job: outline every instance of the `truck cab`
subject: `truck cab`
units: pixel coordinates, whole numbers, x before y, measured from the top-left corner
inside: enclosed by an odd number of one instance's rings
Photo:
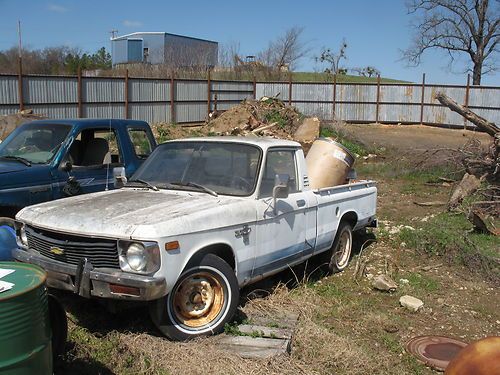
[[[149,155],[157,145],[148,123],[141,121],[109,119],[69,119],[67,120],[45,120],[35,121],[22,125],[9,135],[0,145],[0,216],[13,218],[18,211],[26,206],[75,195],[107,190],[113,188],[116,174],[131,176]]]

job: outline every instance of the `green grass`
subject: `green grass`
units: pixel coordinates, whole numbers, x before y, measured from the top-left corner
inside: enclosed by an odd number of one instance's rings
[[[409,281],[409,285],[416,290],[424,291],[430,293],[439,290],[439,283],[430,276],[415,272],[408,275],[407,278]]]
[[[318,295],[328,298],[341,299],[346,296],[345,295],[345,291],[341,289],[340,285],[336,283],[330,283],[326,284],[321,284],[314,286],[313,287]]]
[[[385,332],[381,334],[381,340],[384,346],[391,352],[395,354],[400,354],[403,350],[402,346],[401,345],[397,339],[392,335],[388,333]]]
[[[345,147],[351,152],[359,156],[363,156],[369,153],[364,146],[348,138],[336,131],[332,129],[323,127],[320,131],[320,137],[328,137],[336,139],[336,141],[340,143]]]
[[[277,123],[278,128],[284,129],[287,124],[288,124],[288,120],[282,116],[278,110],[273,110],[265,114],[265,119],[269,124],[272,123]]]
[[[229,72],[221,71],[217,72],[212,72],[211,79],[231,80],[253,81],[255,75],[256,81],[279,81],[288,82],[291,76],[292,81],[297,82],[326,82],[333,83],[334,78],[332,74],[320,72],[265,72],[255,71]],[[337,83],[377,83],[377,77],[367,77],[351,75],[337,75],[336,80]],[[186,75],[186,78],[195,78],[206,79],[207,77],[206,73],[201,72],[196,74],[190,73]],[[383,83],[409,83],[404,81],[381,77],[380,82]],[[182,73],[177,76],[183,77]]]
[[[413,192],[421,187],[417,187],[427,182],[437,181],[439,177],[458,178],[460,177],[459,173],[454,169],[447,166],[436,166],[417,169],[411,164],[411,161],[400,161],[391,163],[379,162],[374,162],[358,164],[356,168],[359,174],[375,178],[396,179],[405,182],[405,187],[402,188],[408,192]]]
[[[462,213],[456,214],[454,213],[444,212],[437,215],[421,225],[417,230],[411,230],[403,229],[399,234],[399,241],[405,242],[407,246],[416,249],[422,253],[430,255],[444,256],[451,261],[455,261],[465,266],[470,270],[474,272],[480,272],[488,278],[497,280],[500,276],[500,272],[498,268],[498,260],[500,245],[500,237],[485,234],[472,232],[473,226]]]
[[[333,82],[333,75],[328,73],[306,72],[292,72],[292,81],[307,82]],[[336,79],[337,83],[377,83],[377,77],[367,77],[351,75],[337,75]],[[407,81],[404,81],[381,77],[380,82],[383,83],[404,83]]]

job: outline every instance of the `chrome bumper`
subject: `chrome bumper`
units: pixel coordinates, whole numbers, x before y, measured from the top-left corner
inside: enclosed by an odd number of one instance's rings
[[[167,293],[166,279],[123,272],[119,270],[107,268],[94,269],[90,262],[83,261],[77,266],[72,265],[54,260],[43,256],[38,253],[21,249],[13,249],[12,254],[13,258],[21,262],[29,263],[37,265],[41,267],[47,271],[47,286],[59,289],[71,291],[86,298],[95,297],[107,298],[125,300],[148,301],[160,298]],[[122,290],[122,293],[113,292],[110,288],[111,285],[121,287],[130,287],[130,294]]]

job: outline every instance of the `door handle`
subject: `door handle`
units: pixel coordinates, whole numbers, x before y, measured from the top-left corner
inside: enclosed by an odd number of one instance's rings
[[[304,199],[301,199],[296,201],[298,207],[304,207],[306,203]]]

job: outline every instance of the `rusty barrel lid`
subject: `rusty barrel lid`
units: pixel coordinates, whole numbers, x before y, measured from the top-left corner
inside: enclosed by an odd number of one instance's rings
[[[463,348],[468,344],[453,338],[442,336],[417,336],[408,341],[406,345],[407,351],[412,354],[421,361],[432,368],[440,371],[444,371],[448,364]]]

